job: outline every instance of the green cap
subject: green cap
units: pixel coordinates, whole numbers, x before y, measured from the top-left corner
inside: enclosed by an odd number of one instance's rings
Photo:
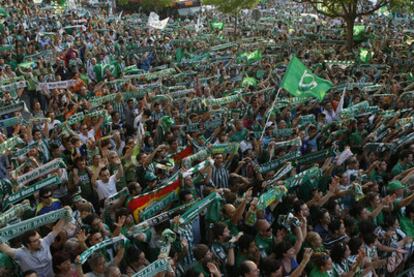
[[[157,179],[156,175],[152,172],[151,171],[147,171],[145,174],[144,179],[147,181],[153,181]]]
[[[405,189],[405,185],[401,183],[401,182],[397,180],[392,180],[394,181],[389,182],[387,186],[388,193],[389,192],[393,192],[400,189]]]

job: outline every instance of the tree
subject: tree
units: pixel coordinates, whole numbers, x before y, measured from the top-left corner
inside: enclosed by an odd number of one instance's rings
[[[311,5],[314,10],[319,13],[328,17],[333,18],[342,18],[346,25],[346,37],[348,49],[351,50],[353,46],[353,33],[355,21],[358,17],[366,16],[371,14],[383,7],[389,5],[390,8],[394,5],[404,5],[405,1],[408,4],[412,0],[378,0],[374,1],[362,0],[292,0],[295,2],[307,4]]]
[[[216,7],[219,11],[223,13],[228,14],[235,17],[235,31],[237,28],[237,19],[238,15],[242,9],[250,9],[258,5],[260,1],[261,0],[203,0],[202,3],[206,5],[212,5]]]

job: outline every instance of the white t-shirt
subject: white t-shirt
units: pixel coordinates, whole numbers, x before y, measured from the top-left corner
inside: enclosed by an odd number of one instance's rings
[[[105,183],[101,180],[97,180],[96,183],[96,187],[99,199],[100,200],[104,199],[116,193],[117,192],[116,187],[116,177],[117,176],[114,175],[110,176],[108,183]]]
[[[87,136],[86,136],[81,133],[79,133],[79,138],[83,144],[87,144],[88,140],[90,139],[94,139],[95,134],[95,130],[94,129],[90,129],[92,130],[89,130]]]

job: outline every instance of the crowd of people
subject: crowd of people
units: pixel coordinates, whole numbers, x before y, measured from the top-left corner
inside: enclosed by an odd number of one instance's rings
[[[414,244],[414,117],[412,19],[379,12],[357,20],[364,29],[355,39],[354,51],[343,41],[343,22],[315,15],[308,7],[289,1],[267,1],[252,11],[242,11],[238,21],[213,9],[207,9],[193,17],[171,17],[166,25],[144,14],[123,14],[112,10],[112,6],[77,3],[65,7],[26,0],[3,0],[0,10],[1,25],[0,48],[0,208],[0,276],[48,277],[55,276],[273,276],[347,277],[361,276],[412,276]],[[311,97],[294,97],[280,86],[290,60],[294,55],[317,75],[334,84],[322,99]]]

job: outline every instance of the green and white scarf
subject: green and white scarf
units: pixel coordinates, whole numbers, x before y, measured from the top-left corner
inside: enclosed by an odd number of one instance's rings
[[[23,186],[28,183],[38,178],[46,175],[60,168],[65,168],[66,166],[62,158],[57,158],[53,160],[29,172],[25,174],[20,176],[17,178],[17,182],[19,186]]]
[[[270,189],[266,192],[260,195],[259,200],[257,204],[257,208],[261,210],[263,210],[269,206],[276,201],[282,199],[283,196],[287,193],[287,189],[282,186],[277,186]]]
[[[26,110],[26,108],[25,103],[21,101],[21,102],[16,103],[5,106],[0,107],[0,116],[7,114],[10,114],[16,112],[21,112],[22,110]]]
[[[60,178],[56,176],[52,176],[47,178],[36,183],[29,187],[26,187],[15,193],[7,197],[4,201],[4,206],[2,207],[7,207],[10,205],[23,200],[32,195],[36,192],[40,190],[42,188],[54,185],[58,185],[61,184]]]
[[[37,89],[38,90],[44,90],[61,89],[65,89],[70,87],[76,84],[76,80],[66,80],[68,81],[63,81],[44,83],[39,83]]]
[[[162,272],[168,271],[169,272],[173,272],[172,268],[168,260],[166,259],[158,259],[146,267],[131,276],[134,277],[152,277]]]
[[[5,226],[10,222],[19,218],[24,214],[24,212],[31,209],[30,203],[28,202],[26,203],[18,204],[6,211],[1,214],[0,215],[0,228]]]
[[[311,168],[306,170],[291,177],[286,180],[285,181],[285,186],[289,189],[299,186],[302,184],[305,178],[317,178],[321,176],[322,176],[322,172],[320,168],[318,167],[313,167]]]
[[[83,264],[84,264],[91,255],[95,252],[101,249],[103,249],[111,245],[113,245],[122,242],[123,244],[127,240],[126,238],[121,236],[117,236],[117,237],[107,239],[101,242],[90,247],[80,254],[80,263]]]
[[[6,151],[10,151],[17,147],[19,145],[24,143],[22,139],[19,137],[15,136],[8,139],[2,143],[0,145],[0,154],[4,154]]]
[[[8,226],[4,228],[0,229],[0,242],[4,243],[12,239],[21,235],[30,230],[34,230],[40,227],[48,224],[53,223],[60,219],[64,218],[68,221],[71,217],[70,210],[63,208],[58,210],[50,212],[46,214],[42,215]]]
[[[301,155],[300,151],[295,151],[287,154],[278,159],[268,162],[264,164],[260,165],[259,170],[262,174],[269,172],[276,169],[281,165],[286,162],[294,160],[301,156]]]
[[[215,162],[211,159],[208,159],[198,164],[182,173],[182,177],[185,178],[191,176],[196,173],[197,173],[206,168],[213,165],[214,163]]]
[[[179,220],[180,224],[180,225],[184,225],[190,223],[194,218],[200,214],[200,212],[212,203],[221,199],[220,195],[218,193],[214,192],[212,193],[211,193],[206,197],[200,200],[195,203],[182,214]]]

